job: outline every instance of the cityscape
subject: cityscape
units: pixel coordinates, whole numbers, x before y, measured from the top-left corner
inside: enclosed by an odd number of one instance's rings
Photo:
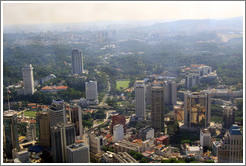
[[[173,163],[189,163],[217,164],[230,163],[245,164],[244,151],[244,138],[245,126],[243,97],[245,85],[243,76],[244,62],[244,1],[196,2],[145,2],[131,3],[96,2],[82,3],[15,3],[1,2],[1,7],[3,11],[2,48],[2,112],[1,117],[2,129],[1,164],[18,163],[40,164],[49,163],[89,163],[95,165],[102,163],[114,164],[125,163],[160,163],[164,164]]]

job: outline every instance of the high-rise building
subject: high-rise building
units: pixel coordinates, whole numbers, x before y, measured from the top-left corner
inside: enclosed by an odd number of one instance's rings
[[[73,74],[80,74],[84,72],[83,59],[83,54],[81,50],[75,49],[73,50],[72,51],[72,60]]]
[[[50,120],[50,127],[56,126],[57,124],[62,123],[66,123],[67,119],[66,121],[66,113],[64,104],[64,100],[60,100],[61,99],[57,100],[54,100],[52,103],[52,105],[50,109],[49,108]]]
[[[31,95],[34,93],[34,83],[33,72],[33,68],[31,64],[27,65],[26,64],[24,68],[22,68],[22,71],[23,79],[24,91],[24,95],[32,94]]]
[[[124,129],[122,124],[118,124],[114,126],[113,129],[113,141],[116,142],[120,140],[123,140],[124,136]]]
[[[50,119],[49,112],[45,111],[39,111],[41,112],[37,112],[36,117],[36,121],[37,133],[38,141],[40,146],[49,147],[50,147],[50,143],[51,139],[50,134]]]
[[[144,120],[145,118],[145,110],[146,106],[145,99],[145,92],[146,90],[144,81],[140,80],[137,80],[135,84],[135,109],[136,115],[139,121],[140,120]]]
[[[184,94],[184,124],[186,127],[193,128],[202,128],[207,127],[210,125],[211,111],[211,96],[209,92],[191,92],[189,91]]]
[[[189,73],[191,74],[186,75],[185,80],[185,85],[187,89],[191,88],[195,85],[200,83],[200,78],[199,74],[193,73]]]
[[[86,93],[86,99],[90,101],[88,102],[91,104],[98,104],[98,92],[97,85],[97,81],[90,81],[85,83]]]
[[[232,106],[226,106],[225,108],[224,106],[223,113],[223,128],[227,128],[227,129],[231,127],[235,120],[235,112]]]
[[[73,143],[75,144],[68,145],[67,148],[67,158],[68,156],[67,162],[70,163],[89,163],[90,161],[90,159],[89,146],[84,143]]]
[[[175,105],[177,102],[177,84],[173,81],[165,81],[163,85],[164,89],[164,104],[167,105]]]
[[[29,126],[26,127],[26,133],[27,131],[26,137],[28,141],[36,141],[36,129],[35,124],[31,123],[27,125]]]
[[[200,145],[203,147],[209,147],[210,137],[211,139],[211,134],[209,130],[207,129],[201,129],[200,132]]]
[[[242,134],[238,125],[234,124],[233,124],[229,130],[230,131],[226,132],[222,140],[221,139],[221,143],[218,148],[218,162],[221,163],[242,163],[243,161],[243,134]]]
[[[4,150],[6,153],[6,157],[10,159],[12,158],[12,150],[14,149],[19,150],[18,130],[17,127],[17,114],[12,110],[8,110],[3,113],[3,120],[5,140],[4,141],[5,143]]]
[[[112,122],[110,128],[111,133],[113,134],[113,127],[118,124],[122,124],[124,129],[124,134],[126,131],[126,120],[124,115],[113,115],[112,118]]]
[[[164,129],[164,91],[162,86],[153,86],[152,88],[152,92],[151,101],[152,99],[151,108],[151,124],[152,128],[156,131],[163,131]]]
[[[79,140],[83,138],[83,133],[82,118],[82,111],[80,106],[78,105],[72,105],[70,111],[70,115],[71,121],[74,125],[75,124],[76,137],[77,135]]]
[[[210,73],[211,71],[212,73],[212,67],[204,65],[203,65],[199,67],[198,68],[198,72],[200,76],[206,75]]]
[[[107,141],[106,143],[106,138],[103,137],[105,136],[98,134],[100,133],[95,133],[93,130],[90,134],[89,132],[88,138],[89,136],[89,142],[90,152],[94,153],[95,154],[100,153],[101,151],[101,147],[105,145],[106,145]]]
[[[151,105],[151,86],[152,88],[151,83],[150,83],[146,85],[146,105]]]
[[[51,130],[51,147],[53,159],[53,162],[58,163],[62,163],[66,162],[67,157],[67,153],[66,146],[75,143],[75,129],[74,124],[68,123],[66,124],[57,124],[57,125],[52,127]]]

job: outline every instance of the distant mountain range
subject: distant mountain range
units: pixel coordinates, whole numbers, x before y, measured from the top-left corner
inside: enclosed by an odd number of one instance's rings
[[[67,31],[83,31],[90,30],[88,31],[107,30],[111,30],[134,29],[138,29],[141,31],[155,32],[176,33],[202,32],[203,31],[224,31],[243,32],[243,17],[235,17],[237,18],[223,19],[218,19],[190,20],[159,20],[137,21],[128,20],[118,21],[103,21],[84,23],[77,23],[55,24],[46,24],[24,25],[12,25],[4,26],[4,33],[13,33],[17,32],[19,33],[23,32],[28,33],[26,32],[31,32],[62,31],[60,32]]]

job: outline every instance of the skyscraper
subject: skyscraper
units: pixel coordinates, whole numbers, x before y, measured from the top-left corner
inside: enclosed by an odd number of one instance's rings
[[[219,145],[218,152],[218,162],[221,163],[242,163],[243,161],[243,134],[242,134],[238,125],[234,124],[233,124],[229,130],[230,131],[226,132],[222,140],[221,141],[221,145]]]
[[[164,129],[164,94],[163,90],[164,91],[162,86],[154,86],[152,87],[151,106],[151,124],[152,128],[156,131],[163,131]]]
[[[165,81],[163,85],[164,89],[164,101],[165,105],[175,105],[177,101],[177,84],[173,81]]]
[[[136,115],[139,121],[140,120],[144,120],[145,118],[145,109],[146,105],[145,100],[145,92],[146,90],[144,81],[140,80],[137,80],[135,83],[135,109]]]
[[[192,92],[194,93],[187,91],[184,95],[184,124],[186,127],[193,128],[191,127],[198,128],[202,128],[207,127],[210,125],[211,111],[211,94],[210,96],[209,92]]]
[[[75,124],[76,137],[77,136],[78,136],[80,140],[81,139],[83,138],[83,134],[82,119],[82,111],[80,106],[78,105],[72,105],[70,111],[71,122],[74,124]]]
[[[38,141],[40,146],[50,147],[50,119],[49,112],[43,111],[39,111],[41,112],[37,112],[36,117],[36,123],[37,131]]]
[[[77,49],[73,49],[72,52],[72,60],[73,74],[80,74],[84,72],[83,61],[83,55],[82,51]]]
[[[89,146],[84,143],[76,143],[72,144],[68,146],[67,147],[67,155],[68,159],[67,162],[70,163],[89,163],[90,161]]]
[[[191,88],[195,85],[200,83],[200,78],[199,74],[195,73],[191,73],[187,75],[186,74],[185,81],[185,85],[187,89]]]
[[[34,85],[33,72],[33,68],[31,64],[27,65],[26,64],[24,68],[22,68],[22,71],[23,79],[24,91],[24,95],[32,94],[31,95],[34,93]]]
[[[75,129],[74,124],[69,123],[67,124],[59,124],[51,128],[51,140],[53,160],[54,162],[59,163],[66,162],[67,156],[67,151],[66,146],[75,143]]]
[[[30,122],[26,128],[27,135],[26,136],[26,137],[28,141],[36,141],[36,129],[35,124],[31,123]]]
[[[4,139],[5,145],[4,150],[6,153],[6,157],[10,159],[11,157],[12,159],[12,150],[15,149],[19,150],[18,130],[17,127],[17,114],[12,110],[8,110],[10,111],[5,111],[3,114],[3,120],[5,140]]]
[[[54,100],[52,103],[52,105],[50,109],[49,108],[50,120],[50,127],[56,126],[57,124],[62,123],[66,123],[66,113],[64,104],[64,100],[63,100],[57,99],[59,100]]]
[[[86,93],[86,99],[89,100],[90,104],[98,104],[98,92],[97,85],[97,81],[90,81],[85,83]]]
[[[224,106],[223,113],[223,128],[227,128],[227,129],[231,127],[235,120],[235,114],[234,110],[232,106],[226,106],[225,108]]]

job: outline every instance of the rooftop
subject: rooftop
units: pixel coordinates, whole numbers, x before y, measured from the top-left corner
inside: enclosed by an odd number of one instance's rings
[[[233,124],[229,130],[229,133],[232,135],[242,135],[241,131],[240,130],[240,129],[237,124]]]

